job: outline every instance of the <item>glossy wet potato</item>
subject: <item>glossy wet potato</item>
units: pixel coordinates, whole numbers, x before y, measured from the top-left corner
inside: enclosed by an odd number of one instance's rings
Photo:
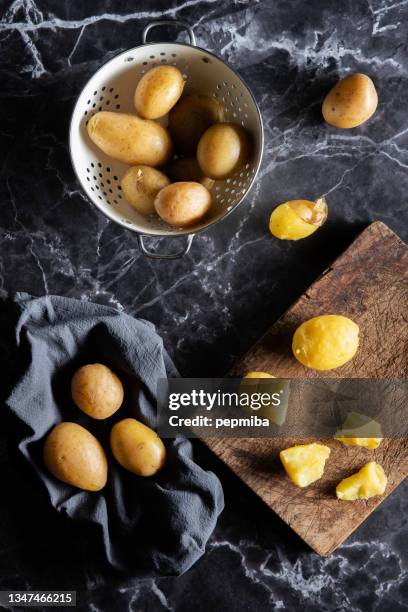
[[[134,102],[137,113],[142,117],[148,119],[155,119],[166,115],[176,103],[182,94],[185,82],[179,69],[173,66],[167,65],[153,67],[141,78],[136,88],[134,96]]]
[[[151,476],[161,469],[164,464],[166,457],[166,451],[163,443],[155,431],[135,419],[127,418],[115,424],[111,431],[111,447],[113,455],[122,467],[135,474],[141,476]]]
[[[108,470],[106,456],[102,447],[96,438],[85,428],[75,423],[64,422],[55,426],[49,434],[46,439],[43,451],[44,462],[49,472],[55,477],[63,482],[87,491],[99,491],[106,485]]]
[[[71,392],[72,398],[77,407],[89,416],[99,420],[107,418],[116,412],[122,404],[124,396],[124,390],[121,382],[114,372],[105,365],[96,363],[86,365],[77,370],[74,375],[71,384]]]
[[[275,208],[270,217],[269,227],[272,235],[282,240],[297,240],[305,238],[311,235],[326,222],[328,212],[327,203],[323,197],[314,202],[306,200],[292,200],[282,204]]]
[[[330,91],[325,98],[323,103],[322,110],[323,116],[326,122],[335,127],[348,129],[356,127],[364,123],[375,113],[378,103],[378,96],[373,82],[367,75],[358,73],[349,75],[338,82]]]
[[[167,130],[157,123],[153,121],[142,119],[134,115],[125,113],[101,111],[95,114],[89,121],[87,128],[90,139],[107,155],[117,160],[129,165],[143,164],[154,167],[166,164],[172,156],[172,144]]]
[[[141,214],[148,215],[155,212],[154,205],[154,200],[159,191],[171,183],[165,174],[158,170],[144,165],[137,165],[128,169],[123,176],[121,182],[122,191],[125,198],[130,205]]]

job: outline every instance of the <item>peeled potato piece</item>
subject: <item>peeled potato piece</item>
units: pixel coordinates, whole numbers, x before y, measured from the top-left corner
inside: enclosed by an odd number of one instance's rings
[[[156,122],[142,119],[134,115],[123,113],[102,111],[97,113],[89,120],[87,128],[90,139],[107,155],[128,165],[144,164],[150,166],[161,166],[168,162],[172,153],[172,144],[166,129]]]
[[[211,195],[203,185],[195,182],[178,182],[169,185],[160,191],[156,197],[154,204],[156,211],[162,219],[171,225],[178,227],[184,227],[192,225],[196,223],[202,219],[211,207],[212,201]]]
[[[336,497],[341,500],[353,501],[359,499],[367,499],[384,493],[388,482],[387,478],[381,465],[373,461],[366,464],[356,473],[349,477],[342,480],[336,487]]]
[[[275,208],[271,215],[269,227],[272,235],[282,240],[298,240],[309,236],[325,223],[328,213],[326,200],[320,197],[317,201],[299,200],[292,200],[282,204]]]
[[[280,452],[280,458],[284,468],[293,483],[300,487],[305,487],[321,478],[324,472],[325,465],[326,461],[330,455],[330,448],[324,445],[316,443],[299,445],[288,448]]]
[[[128,203],[140,213],[144,215],[148,215],[155,212],[154,205],[154,200],[158,192],[165,187],[170,184],[170,180],[163,173],[156,169],[143,165],[137,165],[128,169],[122,178],[121,184],[123,194]]]

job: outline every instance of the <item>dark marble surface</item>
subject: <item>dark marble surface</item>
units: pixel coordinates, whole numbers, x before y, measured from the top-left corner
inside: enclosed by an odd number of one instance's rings
[[[407,120],[408,62],[408,3],[388,0],[259,2],[216,0],[154,1],[2,0],[0,30],[1,245],[0,274],[2,292],[22,290],[36,294],[57,293],[105,303],[155,322],[183,375],[221,375],[372,219],[383,220],[404,239],[408,239],[408,127]],[[258,183],[247,201],[223,223],[196,237],[189,255],[178,262],[152,262],[139,253],[136,237],[108,221],[86,202],[72,172],[67,147],[68,122],[76,94],[98,66],[119,51],[138,44],[147,21],[163,16],[184,18],[194,24],[199,45],[223,57],[245,77],[262,108],[266,139],[265,156]],[[113,574],[102,562],[93,534],[51,512],[42,492],[18,460],[4,450],[4,432],[0,432],[0,588],[77,588],[81,610],[193,611],[340,610],[395,612],[408,609],[408,536],[406,506],[407,484],[403,484],[341,548],[324,560],[313,553],[205,449],[197,445],[198,459],[218,473],[225,487],[227,505],[203,559],[183,577],[138,581]],[[349,70],[369,73],[378,87],[380,103],[376,115],[365,127],[341,132],[322,124],[319,110],[323,94],[338,76]],[[273,205],[294,197],[316,198],[326,193],[330,209],[330,220],[315,236],[298,244],[285,244],[271,239],[266,225]]]

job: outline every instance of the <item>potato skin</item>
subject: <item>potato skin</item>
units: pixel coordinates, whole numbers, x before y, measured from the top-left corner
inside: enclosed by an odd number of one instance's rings
[[[248,160],[251,148],[249,135],[242,126],[232,123],[219,123],[213,125],[204,133],[199,142],[197,150],[197,158],[199,165],[205,176],[215,179],[223,179],[229,177],[242,167]]]
[[[356,127],[364,123],[375,113],[378,103],[378,96],[373,82],[367,75],[356,73],[358,74],[352,74],[340,80],[330,91],[325,98],[322,107],[322,113],[324,118],[327,123],[335,127],[348,129]]]
[[[49,472],[58,479],[68,484],[87,491],[100,491],[107,483],[108,466],[106,456],[102,447],[96,438],[85,428],[75,423],[63,422],[55,426],[47,436],[43,451],[44,462]]]
[[[211,190],[215,183],[215,181],[208,177],[204,176],[198,163],[195,158],[180,158],[175,160],[168,166],[167,171],[169,176],[173,182],[194,182],[201,183],[206,189]]]
[[[172,144],[168,132],[158,123],[140,118],[132,114],[106,111],[101,111],[92,116],[87,127],[89,137],[105,154],[128,165],[143,164],[154,167],[166,164],[172,156]]]
[[[166,451],[163,443],[155,431],[133,418],[127,418],[114,425],[111,431],[111,446],[112,452],[117,461],[126,469],[140,476],[151,476],[161,469],[164,464],[166,457]]]
[[[129,168],[123,176],[121,182],[122,191],[124,196],[128,203],[140,213],[144,215],[149,215],[155,212],[154,205],[154,200],[158,192],[171,183],[165,174],[154,168],[143,165],[139,165]]]
[[[193,182],[178,182],[171,184],[160,191],[156,197],[154,204],[156,211],[161,218],[171,225],[179,227],[184,227],[192,225],[200,220],[207,213],[211,206],[212,202],[212,198],[209,192],[204,186],[199,183]]]
[[[163,65],[151,69],[141,78],[136,88],[134,95],[134,102],[137,113],[142,117],[148,119],[155,119],[166,115],[176,103],[182,94],[185,83],[182,74],[175,66]]]
[[[320,315],[306,321],[301,324],[294,333],[292,344],[292,350],[296,359],[306,367],[321,371],[334,369],[343,365],[353,358],[359,347],[359,326],[350,319],[341,315]]]
[[[100,420],[108,418],[118,410],[123,403],[124,392],[122,384],[118,377],[106,366],[102,364],[90,364],[82,367],[77,370],[74,375],[71,384],[71,395],[74,402],[84,413],[93,418]]]
[[[182,97],[172,109],[169,114],[169,130],[174,143],[177,150],[184,154],[191,155],[195,154],[200,138],[209,127],[215,123],[222,122],[224,118],[224,110],[220,102],[210,95],[196,94],[190,94]]]

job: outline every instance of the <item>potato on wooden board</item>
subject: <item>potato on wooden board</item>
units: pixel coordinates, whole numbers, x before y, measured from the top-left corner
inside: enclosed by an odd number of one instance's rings
[[[123,387],[121,382],[114,372],[106,366],[102,364],[95,363],[86,365],[80,368],[75,372],[71,384],[71,393],[74,403],[85,413],[89,416],[99,420],[108,418],[118,410],[122,404],[124,395]]]
[[[133,418],[127,418],[113,425],[111,432],[111,446],[112,452],[117,461],[126,469],[140,476],[150,476],[155,474],[164,464],[166,457],[166,451],[163,443],[155,431]]]
[[[180,158],[173,161],[167,168],[167,173],[173,182],[194,182],[201,183],[206,189],[211,190],[215,183],[215,181],[204,175],[196,159],[194,158]]]
[[[209,127],[215,123],[222,122],[224,118],[224,111],[222,106],[219,101],[212,96],[203,94],[190,94],[182,97],[172,109],[169,114],[169,128],[176,150],[184,154],[195,154],[200,138]]]
[[[199,183],[193,182],[179,182],[171,184],[160,191],[157,196],[154,203],[156,211],[161,218],[171,225],[178,227],[185,227],[195,224],[203,218],[210,208],[212,203],[212,198],[210,193],[204,186]]]
[[[250,137],[244,128],[238,124],[230,123],[217,123],[208,128],[201,138],[197,148],[197,159],[201,169],[206,176],[215,179],[223,179],[229,177],[242,168],[249,158],[251,148]]]
[[[155,212],[154,205],[154,200],[158,192],[171,183],[165,174],[154,168],[143,165],[139,165],[129,168],[123,176],[121,182],[122,191],[124,196],[128,203],[140,213],[144,215],[148,215]]]
[[[137,113],[142,117],[149,119],[155,119],[166,115],[179,99],[182,94],[185,83],[182,74],[178,68],[168,65],[162,65],[150,69],[140,80],[136,88],[134,95],[134,102]]]
[[[354,128],[364,123],[375,113],[378,103],[378,96],[373,82],[367,75],[358,73],[349,75],[338,82],[325,97],[322,107],[323,116],[326,122],[335,127],[342,128]]]
[[[88,134],[91,140],[107,155],[128,165],[143,164],[154,167],[166,164],[172,156],[172,145],[170,137],[166,129],[156,122],[143,119],[131,114],[115,112],[101,111],[92,116],[87,125]]]
[[[108,469],[106,456],[102,447],[96,438],[85,428],[75,423],[67,422],[61,422],[53,428],[46,439],[43,451],[44,462],[49,472],[58,479],[68,484],[87,491],[99,491],[106,485]]]

